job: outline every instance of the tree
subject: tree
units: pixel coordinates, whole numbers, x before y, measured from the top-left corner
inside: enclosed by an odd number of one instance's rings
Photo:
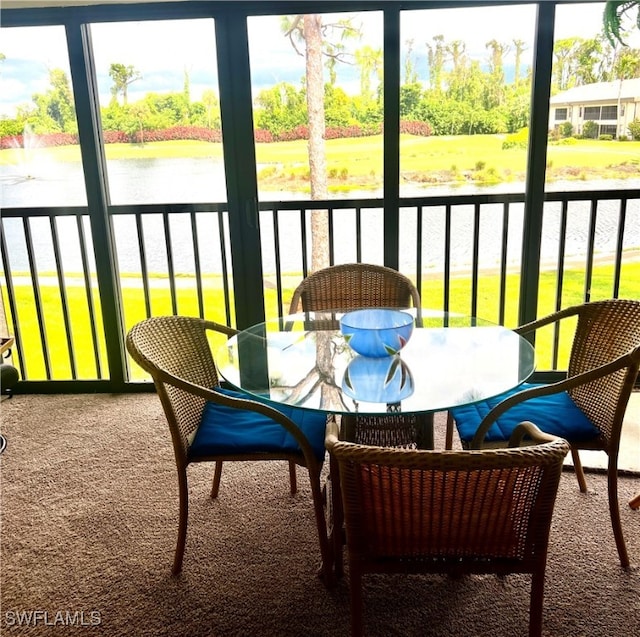
[[[372,98],[371,83],[371,76],[374,72],[379,80],[381,79],[382,59],[382,50],[373,48],[367,45],[355,51],[355,59],[356,63],[360,68],[360,92],[361,96],[365,101]]]
[[[602,46],[599,40],[594,38],[580,40],[574,55],[576,64],[574,72],[575,82],[577,86],[595,83],[605,79],[604,74],[606,72],[602,65],[603,55],[603,51]]]
[[[308,153],[310,173],[311,200],[327,199],[328,195],[325,142],[325,115],[324,98],[323,55],[338,61],[346,61],[345,49],[328,40],[329,36],[338,33],[340,40],[359,35],[359,31],[347,20],[324,24],[321,14],[306,14],[283,18],[282,28],[297,53],[305,56],[305,76],[307,111],[309,130]],[[329,265],[327,210],[314,210],[311,215],[312,257],[312,271],[318,270]],[[299,49],[304,45],[304,52]]]
[[[139,102],[128,107],[128,111],[135,126],[135,130],[130,128],[127,132],[128,132],[132,140],[136,140],[136,132],[137,134],[137,142],[142,145],[144,145],[144,131],[150,116],[150,110],[148,105],[143,102]]]
[[[208,128],[220,128],[221,124],[220,119],[220,114],[219,99],[213,90],[209,89],[202,92],[202,102],[206,110],[206,124]]]
[[[119,63],[111,63],[109,71],[109,75],[114,83],[111,90],[114,102],[121,93],[123,97],[123,105],[127,105],[127,97],[128,86],[132,83],[142,78],[142,75],[137,71],[133,65],[126,66]]]
[[[621,95],[622,79],[640,76],[640,54],[637,50],[631,49],[623,55],[618,53],[618,43],[626,47],[623,34],[625,18],[630,17],[634,10],[636,11],[636,26],[640,30],[640,0],[606,1],[603,16],[603,31],[609,42],[615,48],[613,75],[619,79],[619,85],[617,115],[618,119],[617,126],[618,136],[624,132],[620,130]],[[634,121],[629,127],[633,140],[637,139],[636,131],[633,127]]]
[[[510,50],[509,45],[501,43],[494,39],[486,43],[486,48],[491,51],[489,63],[490,72],[489,77],[489,84],[485,102],[485,107],[487,110],[503,104],[504,100],[504,86],[505,82],[504,65],[504,58]]]
[[[452,73],[454,74],[460,71],[466,62],[465,55],[466,45],[463,41],[455,40],[446,46],[446,51],[451,58],[452,62]]]
[[[405,84],[400,87],[400,117],[406,119],[416,119],[417,117],[416,113],[423,93],[421,84],[417,82],[410,84]]]
[[[553,87],[557,93],[566,90],[574,85],[574,55],[581,39],[574,37],[557,40],[554,45],[553,54],[554,59],[553,68]]]
[[[414,67],[413,58],[412,54],[414,41],[413,39],[408,39],[405,43],[407,47],[407,50],[405,58],[405,73],[404,84],[413,84],[417,82],[418,78],[417,73]]]
[[[305,101],[305,92],[288,83],[282,82],[270,88],[262,90],[256,98],[256,103],[260,108],[256,113],[256,121],[257,127],[271,132],[275,137],[300,125],[307,123],[307,111]]]
[[[33,94],[33,100],[36,105],[36,110],[29,118],[29,122],[33,127],[35,133],[58,132],[75,132],[77,128],[76,123],[74,103],[68,76],[63,69],[49,69],[50,88],[45,94]]]
[[[512,41],[515,48],[514,78],[514,82],[516,86],[520,83],[521,57],[523,53],[526,49],[526,43],[522,40],[516,39]]]
[[[429,78],[431,90],[442,91],[442,78],[446,55],[446,48],[444,44],[444,35],[437,35],[433,37],[436,46],[432,46],[428,43],[426,44],[428,51]]]
[[[633,19],[633,11],[637,12],[635,21],[637,28],[640,29],[640,0],[612,0],[606,2],[603,14],[603,25],[605,35],[613,47],[617,42],[624,45],[624,34],[625,28],[623,28],[626,18]]]

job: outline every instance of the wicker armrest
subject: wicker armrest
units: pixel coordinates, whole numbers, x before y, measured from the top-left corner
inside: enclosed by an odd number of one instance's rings
[[[558,437],[547,434],[542,431],[533,423],[529,421],[523,421],[514,429],[508,443],[508,447],[517,447],[521,445],[522,441],[525,437],[531,440],[535,443],[553,442]]]
[[[605,364],[587,371],[554,383],[534,387],[512,395],[507,398],[494,407],[482,420],[470,445],[474,449],[481,448],[485,437],[492,424],[504,413],[516,404],[537,397],[562,392],[609,375],[619,370],[626,368],[640,360],[640,345],[629,352]]]

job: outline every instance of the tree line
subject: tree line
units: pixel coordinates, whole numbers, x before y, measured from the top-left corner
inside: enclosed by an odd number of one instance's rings
[[[484,66],[467,54],[465,42],[458,40],[448,41],[440,34],[424,44],[427,63],[419,65],[418,47],[413,39],[406,42],[400,100],[401,131],[422,135],[446,135],[514,133],[528,125],[532,69],[521,62],[527,44],[519,40],[508,42],[490,41],[486,43],[487,58]],[[110,103],[101,108],[102,127],[107,140],[140,142],[173,139],[179,134],[186,138],[219,141],[221,124],[218,95],[212,90],[204,91],[199,100],[191,100],[189,73],[185,70],[182,91],[166,93],[150,92],[132,104],[129,100],[129,87],[143,76],[133,65],[111,63],[109,73],[112,82]],[[327,138],[358,136],[380,133],[383,123],[382,50],[366,46],[347,52],[343,44],[324,43],[333,54],[327,55],[325,63],[327,80],[324,84],[324,109]],[[553,94],[582,84],[640,77],[640,49],[615,46],[604,37],[588,38],[573,37],[556,41],[554,47]],[[45,92],[33,94],[32,103],[20,106],[14,117],[0,119],[0,138],[20,136],[26,126],[38,135],[53,134],[52,143],[64,143],[77,134],[74,102],[68,75],[63,69],[49,69],[49,87]],[[298,85],[282,82],[258,92],[254,99],[254,122],[257,141],[291,140],[308,137],[307,87],[303,81]],[[340,62],[349,62],[359,73],[359,93],[351,96],[337,84],[336,66]],[[513,76],[507,81],[507,59]]]

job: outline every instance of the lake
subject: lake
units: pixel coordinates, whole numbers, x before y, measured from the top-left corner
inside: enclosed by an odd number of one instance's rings
[[[109,187],[113,204],[225,201],[226,191],[222,163],[209,159],[173,158],[114,160],[108,162]],[[1,207],[87,205],[80,162],[56,163],[32,159],[17,166],[0,166]],[[502,204],[482,206],[480,233],[480,267],[495,267],[499,262],[502,237]],[[445,232],[443,206],[426,210],[423,223],[426,230],[422,246],[424,272],[442,270]],[[473,206],[460,206],[455,209],[452,219],[452,265],[454,269],[468,267],[473,255]],[[114,230],[121,273],[140,273],[140,266],[135,219],[128,215],[117,215],[114,220]],[[302,268],[299,213],[281,213],[280,242],[288,248],[282,251],[282,272],[300,272]],[[570,204],[566,252],[567,256],[578,259],[584,256],[588,240],[590,205],[587,201]],[[176,273],[189,275],[195,272],[190,225],[184,222],[184,215],[169,215]],[[596,252],[605,257],[615,253],[618,231],[618,201],[602,201],[599,206],[595,236]],[[200,212],[197,216],[203,273],[218,273],[222,271],[215,216]],[[144,229],[149,272],[167,273],[162,215],[145,215]],[[473,186],[403,187],[402,196],[523,192],[523,184],[505,183],[494,186]],[[335,262],[356,260],[354,211],[337,211],[335,231]],[[382,262],[382,209],[363,212],[363,261]],[[21,220],[4,218],[3,222],[5,235],[10,251],[9,259],[12,272],[28,272],[29,266]],[[65,272],[82,272],[79,244],[74,219],[60,218],[57,225],[62,247],[62,258]],[[55,262],[48,219],[33,219],[31,225],[38,271],[54,271]],[[416,262],[415,209],[401,209],[400,270],[414,271]],[[541,260],[552,262],[557,258],[560,205],[546,204]],[[508,263],[518,265],[520,258],[523,212],[522,203],[510,206],[508,253]],[[548,190],[559,191],[591,189],[640,188],[639,180],[554,182]],[[634,201],[628,207],[624,249],[640,248],[640,202]],[[266,274],[274,273],[273,230],[270,213],[262,213],[263,267]],[[264,201],[299,199],[298,193],[282,191],[261,193]],[[349,192],[349,198],[375,198],[383,195],[379,192]],[[217,237],[208,244],[206,237]]]

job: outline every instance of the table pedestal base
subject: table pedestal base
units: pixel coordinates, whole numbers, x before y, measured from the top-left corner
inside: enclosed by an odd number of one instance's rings
[[[387,415],[350,414],[335,417],[340,419],[340,439],[360,444],[393,447],[411,447],[421,449],[433,449],[434,445],[433,425],[434,421],[434,413],[405,414],[396,413]],[[346,540],[338,463],[330,456],[329,475],[325,484],[327,530],[332,554],[333,568],[336,577],[343,576],[343,548]]]

